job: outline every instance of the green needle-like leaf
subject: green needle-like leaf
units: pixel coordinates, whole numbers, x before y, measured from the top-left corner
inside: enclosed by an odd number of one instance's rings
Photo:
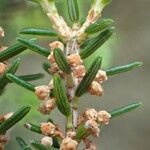
[[[9,79],[13,82],[14,82],[19,85],[29,90],[34,92],[35,90],[35,86],[30,83],[27,82],[12,74],[7,74],[8,79]]]
[[[33,141],[32,140],[31,145],[38,150],[49,150],[49,148],[37,141]]]
[[[27,123],[23,126],[33,132],[40,134],[42,134],[41,128],[39,126],[29,123]]]
[[[86,138],[86,137],[90,135],[90,131],[89,131],[85,128],[84,124],[82,124],[79,126],[78,127],[76,131],[76,135],[75,138],[78,142],[79,141]]]
[[[49,71],[48,71],[51,66],[51,65],[47,63],[43,63],[43,65],[42,65],[44,70],[49,74],[51,75]]]
[[[112,26],[111,28],[110,28],[106,30],[101,33],[100,32],[100,36],[99,34],[96,38],[94,38],[87,42],[89,43],[82,51],[81,49],[80,55],[82,59],[84,59],[88,57],[92,54],[101,46],[110,38],[113,33],[114,29]]]
[[[44,77],[44,74],[40,73],[36,73],[38,74],[34,74],[26,75],[18,76],[19,78],[25,81],[32,81],[40,79]]]
[[[125,114],[128,112],[129,112],[137,108],[143,104],[141,103],[137,102],[139,103],[135,103],[122,107],[110,112],[112,118]]]
[[[0,134],[4,134],[4,133],[18,122],[25,117],[30,110],[31,108],[29,106],[25,106],[21,108],[17,111],[8,119],[4,122],[0,124]]]
[[[76,23],[77,21],[78,23],[79,17],[79,12],[77,0],[67,0],[68,7],[68,11],[69,15],[71,21]]]
[[[112,19],[106,18],[108,19],[103,19],[99,20],[92,24],[88,27],[86,28],[85,33],[89,34],[93,34],[99,32],[99,31],[102,32],[109,28],[110,28],[110,27],[114,21]]]
[[[31,145],[38,150],[57,150],[59,149],[53,148],[54,147],[49,148],[37,141],[33,141],[32,140]]]
[[[48,57],[48,56],[50,53],[50,51],[46,48],[40,46],[36,44],[25,38],[18,37],[17,40],[18,41],[26,47],[35,52],[40,54],[41,55]]]
[[[17,141],[21,149],[22,148],[24,150],[31,150],[31,149],[21,137],[16,137],[16,141]]]
[[[0,52],[0,61],[4,61],[8,59],[13,57],[14,56],[15,56],[20,53],[26,50],[28,48],[19,43],[17,43],[9,47],[3,51]],[[30,41],[35,41],[35,39],[31,39]]]
[[[71,73],[71,69],[67,60],[63,52],[61,52],[63,51],[57,48],[55,49],[54,50],[54,57],[56,62],[61,70],[66,73],[69,74]]]
[[[26,28],[19,31],[20,34],[34,35],[45,36],[54,37],[58,36],[57,32],[48,30],[41,29],[31,28]]]
[[[69,104],[66,93],[65,88],[65,87],[61,78],[59,75],[54,75],[53,77],[54,87],[54,91],[56,99],[56,103],[59,110],[62,114],[68,117],[70,116],[71,112],[70,104]]]
[[[105,6],[111,3],[112,0],[102,0],[103,5],[105,5]]]
[[[37,74],[23,75],[18,76],[18,78],[19,78],[25,81],[32,81],[40,79],[44,77],[44,74],[40,73],[37,73]],[[12,81],[8,81],[11,82],[12,84]]]
[[[0,92],[2,92],[5,87],[9,82],[9,80],[6,75],[8,73],[14,74],[17,70],[19,66],[20,62],[20,59],[16,59],[18,60],[15,60],[5,73],[0,77]]]
[[[142,66],[142,62],[136,62],[132,63],[125,65],[112,68],[108,69],[105,70],[107,74],[107,76],[110,76],[122,73],[130,71],[139,67]]]
[[[76,96],[79,97],[83,95],[87,90],[89,86],[90,86],[96,75],[101,66],[102,60],[102,58],[101,57],[97,57],[94,61],[90,67],[87,71],[86,75],[84,76],[81,82],[77,88],[76,92],[75,93]]]

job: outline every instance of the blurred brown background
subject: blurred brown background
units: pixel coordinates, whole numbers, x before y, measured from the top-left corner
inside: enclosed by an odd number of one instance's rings
[[[150,62],[150,28],[150,9],[149,11],[150,4],[150,0],[128,0],[124,1],[120,0],[114,0],[111,5],[110,5],[104,10],[103,15],[114,19],[115,21],[116,30],[115,39],[112,47],[107,50],[107,54],[104,58],[107,63],[103,67],[122,65],[131,62],[139,60],[143,61],[144,66],[141,68],[128,73],[122,74],[109,78],[108,82],[104,83],[105,95],[99,98],[87,95],[83,97],[81,101],[80,110],[83,110],[87,107],[94,107],[97,109],[105,109],[109,111],[120,106],[126,105],[130,103],[140,101],[143,103],[143,107],[133,112],[121,117],[112,120],[110,124],[102,129],[100,138],[95,140],[98,145],[98,149],[105,150],[136,150],[149,149],[150,145],[150,119],[148,114],[150,113],[149,109],[150,105],[149,97],[150,97],[148,90],[150,86],[150,68],[149,70]],[[17,35],[18,30],[24,27],[41,27],[48,28],[50,25],[49,21],[46,16],[39,8],[20,0],[0,0],[0,25],[6,30],[6,36],[3,42],[8,45],[14,42]],[[45,120],[49,117],[44,117],[37,112],[36,109],[39,105],[34,95],[31,93],[17,86],[9,85],[7,88],[8,92],[5,93],[4,96],[0,97],[0,112],[14,111],[23,105],[32,105],[32,110],[29,117],[26,118],[20,125],[27,121],[30,122],[31,118],[33,123],[40,123],[41,120]],[[25,53],[24,55],[20,55],[22,62],[18,74],[22,74],[43,72],[41,65],[46,59],[33,53],[31,54]],[[37,135],[30,132],[18,125],[10,131],[11,137],[14,139],[7,145],[6,150],[19,149],[15,140],[15,136],[21,136],[28,141],[37,138]],[[63,122],[62,115],[57,111],[51,114],[52,118],[62,124]],[[89,8],[89,4],[87,0],[81,1],[79,0],[80,8],[84,8],[84,16]],[[50,77],[45,73],[46,77],[38,82],[33,82],[37,85],[49,83]],[[62,0],[58,1],[57,5],[61,13],[61,6],[65,4],[66,1]],[[43,45],[50,39],[44,39]],[[65,19],[67,19],[66,12],[64,12]],[[87,8],[84,7],[87,2]]]

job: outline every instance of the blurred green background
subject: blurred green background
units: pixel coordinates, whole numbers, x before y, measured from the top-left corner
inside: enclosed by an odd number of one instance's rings
[[[104,45],[96,55],[102,55],[104,59],[103,68],[107,68],[113,66],[121,65],[139,60],[143,61],[144,65],[143,67],[134,71],[109,78],[109,79],[103,86],[105,90],[105,95],[102,97],[94,97],[87,95],[83,97],[81,101],[80,110],[83,110],[88,107],[94,107],[98,110],[101,109],[105,109],[109,111],[120,106],[139,101],[143,102],[144,107],[126,115],[115,119],[106,127],[102,129],[100,138],[95,140],[98,145],[98,149],[105,150],[135,150],[148,149],[150,146],[150,128],[149,109],[150,105],[149,98],[149,94],[148,90],[150,86],[149,81],[149,76],[150,70],[149,68],[150,62],[149,58],[150,54],[149,50],[150,46],[149,42],[150,40],[150,13],[149,8],[150,4],[150,0],[128,0],[124,1],[116,0],[103,11],[103,17],[109,17],[115,19],[116,32],[113,38]],[[50,22],[46,15],[41,10],[41,9],[32,3],[22,0],[0,0],[0,24],[5,30],[5,38],[0,43],[6,45],[10,45],[15,42],[15,39],[18,35],[18,30],[25,27],[51,28]],[[39,138],[40,136],[28,131],[21,126],[26,122],[39,123],[45,120],[49,117],[53,118],[58,124],[63,124],[64,118],[57,110],[49,116],[44,116],[35,110],[40,105],[34,94],[24,89],[13,84],[8,84],[6,93],[0,98],[0,113],[2,113],[16,110],[23,105],[31,105],[32,109],[29,115],[18,125],[11,129],[10,134],[12,139],[6,147],[6,150],[19,149],[14,139],[17,136],[22,136],[27,141]],[[47,61],[46,59],[34,53],[29,53],[29,51],[20,55],[21,61],[21,65],[17,74],[24,74],[41,72],[45,73],[45,78],[41,80],[33,82],[36,85],[47,84],[50,80],[51,77],[42,70],[42,63]],[[57,0],[57,6],[59,11],[70,25],[66,8],[66,0]],[[90,0],[78,0],[82,14],[81,18],[85,16],[90,6]],[[44,38],[39,40],[41,44],[47,46],[52,39]]]

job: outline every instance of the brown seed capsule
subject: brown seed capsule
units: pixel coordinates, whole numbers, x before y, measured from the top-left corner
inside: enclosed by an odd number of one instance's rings
[[[38,110],[43,114],[46,115],[44,114],[48,114],[56,107],[56,103],[54,98],[49,98],[51,99],[48,99],[42,102]]]
[[[111,116],[107,111],[103,110],[101,111],[99,111],[98,114],[98,122],[100,123],[109,124],[109,119],[110,121]]]
[[[47,137],[43,137],[41,140],[41,144],[46,145],[44,146],[51,147],[53,144],[53,139],[51,137],[45,136]]]
[[[50,90],[48,86],[42,85],[44,86],[39,86],[35,87],[35,94],[38,98],[40,100],[44,100],[48,98],[50,93]]]
[[[6,70],[7,69],[7,65],[3,63],[0,63],[0,75],[2,75]]]
[[[56,41],[49,44],[49,45],[52,51],[56,48],[58,48],[62,50],[63,51],[64,50],[64,46],[63,43],[60,42],[60,41]]]
[[[76,54],[72,54],[67,57],[67,58],[70,65],[74,67],[78,65],[81,65],[83,62],[80,56],[81,55]]]
[[[102,96],[103,94],[103,90],[101,86],[97,81],[93,81],[88,90],[88,91],[91,95]]]
[[[84,66],[83,65],[79,65],[73,68],[73,75],[78,78],[84,77],[85,75],[86,70]]]
[[[43,134],[48,136],[53,135],[54,135],[56,127],[55,125],[50,122],[46,123],[41,123],[41,127],[40,125],[42,133]]]
[[[100,83],[107,80],[107,75],[105,71],[101,70],[99,70],[95,78],[96,81]]]
[[[91,134],[94,136],[98,137],[100,132],[99,126],[97,122],[93,120],[87,120],[85,124],[85,128],[90,129],[91,130]]]
[[[77,141],[74,140],[70,138],[65,138],[62,142],[60,146],[60,150],[77,150],[77,145],[78,145]]]

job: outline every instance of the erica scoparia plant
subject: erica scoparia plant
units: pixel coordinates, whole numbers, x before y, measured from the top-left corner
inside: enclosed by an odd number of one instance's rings
[[[95,150],[96,146],[89,138],[89,136],[99,137],[100,132],[101,125],[108,125],[109,121],[113,118],[128,112],[140,106],[142,103],[134,103],[117,109],[113,111],[108,112],[104,110],[96,110],[93,108],[86,109],[79,114],[78,109],[80,106],[80,97],[88,93],[92,95],[99,96],[103,96],[103,90],[102,85],[104,81],[107,81],[108,77],[114,75],[132,70],[142,65],[142,62],[135,62],[125,65],[103,70],[101,69],[102,57],[98,57],[92,62],[90,67],[86,68],[84,64],[84,59],[91,56],[96,50],[110,38],[114,31],[113,20],[109,19],[102,19],[102,9],[109,4],[111,0],[92,0],[91,8],[88,13],[87,17],[84,21],[80,21],[80,12],[79,12],[77,0],[67,0],[69,17],[72,22],[72,27],[68,26],[63,17],[59,14],[54,0],[32,0],[41,6],[49,18],[55,31],[33,28],[27,28],[23,29],[18,33],[22,34],[46,36],[56,38],[60,41],[55,41],[49,44],[49,49],[43,47],[37,44],[36,39],[28,39],[20,37],[17,38],[17,43],[7,48],[8,47],[0,46],[0,91],[2,95],[7,84],[13,82],[31,91],[33,91],[41,103],[38,109],[43,115],[49,115],[56,107],[66,119],[66,129],[64,133],[60,127],[50,119],[48,121],[35,125],[31,123],[26,123],[24,126],[33,132],[44,135],[41,141],[31,141],[31,145],[27,145],[20,136],[16,138],[22,150],[29,150],[33,149],[44,150],[53,150],[57,149],[64,150],[73,150],[80,149],[79,144],[84,141],[85,145],[85,150]],[[52,77],[52,79],[48,85],[35,86],[27,81],[41,78],[43,75],[39,73],[30,75],[16,76],[15,74],[20,62],[19,58],[10,65],[7,60],[12,57],[26,50],[29,49],[44,56],[48,59],[49,63],[44,63],[43,67]],[[11,113],[0,116],[0,149],[4,150],[4,145],[7,141],[7,130],[14,125],[27,114],[30,109],[30,106],[24,106],[15,113]],[[1,27],[0,32],[0,36],[3,37],[5,33]]]

